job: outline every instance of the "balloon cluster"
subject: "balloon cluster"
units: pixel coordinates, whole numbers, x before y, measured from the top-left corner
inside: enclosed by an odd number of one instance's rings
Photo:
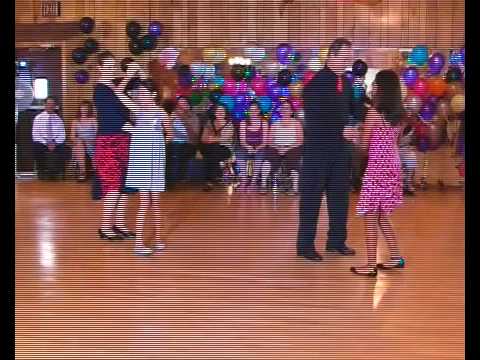
[[[266,120],[273,122],[277,121],[281,118],[279,110],[282,101],[289,100],[294,110],[301,120],[303,104],[301,97],[304,87],[315,77],[315,71],[308,67],[309,59],[305,59],[300,52],[294,49],[290,44],[282,43],[277,46],[272,53],[268,54],[264,48],[256,47],[248,47],[243,50],[244,57],[239,57],[238,54],[232,55],[227,63],[227,52],[221,47],[209,47],[202,50],[165,48],[156,57],[154,66],[155,72],[152,76],[160,88],[164,87],[170,96],[182,96],[188,98],[192,106],[214,103],[222,104],[229,112],[235,122],[240,122],[247,117],[250,104],[254,101],[258,104]],[[368,68],[365,62],[359,60],[354,64],[352,72],[344,74],[352,82],[364,76]],[[312,57],[324,63],[329,49],[323,49],[319,52],[312,53]]]
[[[158,37],[162,34],[162,24],[157,21],[150,21],[148,28],[148,33],[142,36],[141,37],[142,29],[140,24],[136,21],[129,21],[126,25],[125,29],[126,33],[130,39],[129,44],[129,51],[134,55],[141,55],[145,51],[150,51],[155,49],[157,45],[157,41]]]
[[[462,113],[465,109],[465,102],[463,81],[464,75],[464,49],[452,52],[449,57],[447,66],[447,59],[442,53],[436,52],[429,56],[428,48],[424,46],[416,46],[409,55],[407,62],[409,66],[401,70],[401,75],[405,108],[410,114],[417,115],[421,121],[417,124],[416,133],[418,140],[418,149],[423,152],[437,148],[441,141],[442,124],[446,124],[449,113]]]
[[[88,59],[89,55],[96,53],[99,49],[99,45],[98,41],[93,38],[89,37],[84,42],[82,47],[75,48],[71,53],[71,57],[74,63],[79,64],[84,64]],[[94,31],[95,25],[95,20],[89,17],[84,17],[80,20],[79,25],[80,31],[85,34],[90,34]],[[81,69],[76,71],[74,75],[75,81],[79,84],[84,84],[88,83],[89,79],[89,74],[87,70]]]

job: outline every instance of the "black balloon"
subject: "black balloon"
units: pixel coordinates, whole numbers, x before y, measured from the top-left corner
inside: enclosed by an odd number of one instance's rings
[[[178,75],[181,76],[191,75],[191,72],[189,67],[190,66],[182,64],[184,65],[180,65],[177,70]]]
[[[135,55],[139,55],[142,53],[143,49],[142,42],[137,39],[131,39],[129,43],[129,49],[131,53]]]
[[[249,65],[245,68],[244,75],[245,80],[250,81],[254,78],[256,74],[256,70],[255,66],[251,65]]]
[[[88,17],[83,17],[80,21],[80,31],[83,33],[88,34],[92,32],[94,28],[95,24],[95,22],[92,18]]]
[[[131,57],[127,57],[123,59],[122,59],[120,63],[120,65],[122,72],[126,73],[126,72],[128,68],[128,64],[134,62],[134,59],[130,58]]]
[[[244,79],[245,73],[245,67],[242,65],[236,64],[232,66],[231,73],[233,79],[238,82]]]
[[[290,70],[286,69],[279,71],[277,78],[277,83],[282,86],[287,86],[291,83],[292,79],[292,74]]]
[[[355,61],[352,67],[352,73],[356,76],[361,77],[365,76],[368,70],[368,68],[367,64],[363,61],[359,59]]]
[[[84,48],[76,48],[72,53],[72,60],[77,64],[82,64],[86,62],[88,55]]]
[[[215,90],[210,93],[210,100],[214,103],[218,103],[218,102],[220,98],[223,94],[221,90]]]
[[[98,43],[95,39],[91,38],[88,39],[84,41],[84,47],[85,51],[89,54],[92,54],[98,51]]]
[[[449,83],[459,81],[462,79],[462,72],[460,68],[456,67],[451,67],[446,74],[446,82]]]
[[[141,26],[138,22],[134,21],[131,21],[127,23],[126,27],[126,31],[127,35],[131,38],[137,38],[141,32]]]
[[[156,46],[157,42],[155,37],[153,35],[147,34],[148,35],[144,35],[141,40],[142,42],[142,46],[144,50],[153,50]]]

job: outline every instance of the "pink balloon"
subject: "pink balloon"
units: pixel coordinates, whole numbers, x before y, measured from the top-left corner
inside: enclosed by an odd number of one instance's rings
[[[262,96],[266,95],[266,85],[265,80],[261,77],[255,77],[251,82],[251,87],[254,92],[255,90],[256,95],[258,96]]]
[[[225,94],[228,95],[235,95],[236,93],[236,85],[234,80],[230,79],[225,79],[224,85],[223,88]]]
[[[303,84],[306,85],[312,80],[315,75],[315,72],[311,70],[309,70],[305,72],[303,79]]]
[[[416,95],[423,97],[427,95],[428,91],[428,84],[426,80],[424,79],[418,79],[414,85],[413,90]]]
[[[292,98],[291,101],[292,106],[295,112],[299,111],[303,106],[303,103],[301,99],[297,98]]]
[[[246,81],[244,80],[240,81],[242,82],[237,83],[237,93],[246,93],[248,89],[248,85]]]

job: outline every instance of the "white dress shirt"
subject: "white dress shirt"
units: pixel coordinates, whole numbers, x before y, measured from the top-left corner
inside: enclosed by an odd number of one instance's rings
[[[32,137],[34,142],[38,142],[46,145],[50,142],[54,142],[57,144],[61,144],[65,142],[66,137],[64,124],[62,120],[58,115],[54,113],[50,114],[45,110],[34,118],[32,130]]]

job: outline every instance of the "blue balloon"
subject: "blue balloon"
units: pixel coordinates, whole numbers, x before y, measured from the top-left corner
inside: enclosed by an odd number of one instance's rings
[[[288,87],[282,87],[280,90],[280,96],[283,97],[290,97],[290,91]]]
[[[426,46],[420,45],[415,47],[412,51],[411,55],[411,59],[416,65],[421,66],[425,65],[428,60],[428,49]]]
[[[258,98],[258,101],[260,109],[263,113],[269,112],[271,110],[272,106],[272,101],[270,97],[266,96],[262,96]]]
[[[461,52],[452,52],[449,57],[449,61],[450,65],[456,65],[454,66],[460,65],[464,63],[464,56],[462,56]]]
[[[293,84],[297,83],[302,80],[302,75],[300,73],[296,72],[292,74],[291,84]]]
[[[247,111],[244,106],[237,106],[239,107],[235,107],[232,113],[232,115],[233,119],[237,121],[241,121],[245,119],[247,116]]]
[[[234,108],[234,100],[232,96],[228,95],[222,95],[219,100],[219,103],[225,106],[228,111],[232,111]]]
[[[216,76],[213,78],[213,82],[216,86],[223,87],[225,81],[223,77],[221,76]]]
[[[362,99],[364,95],[365,91],[364,87],[360,85],[355,85],[353,88],[353,96],[356,101],[357,99],[357,101]]]

